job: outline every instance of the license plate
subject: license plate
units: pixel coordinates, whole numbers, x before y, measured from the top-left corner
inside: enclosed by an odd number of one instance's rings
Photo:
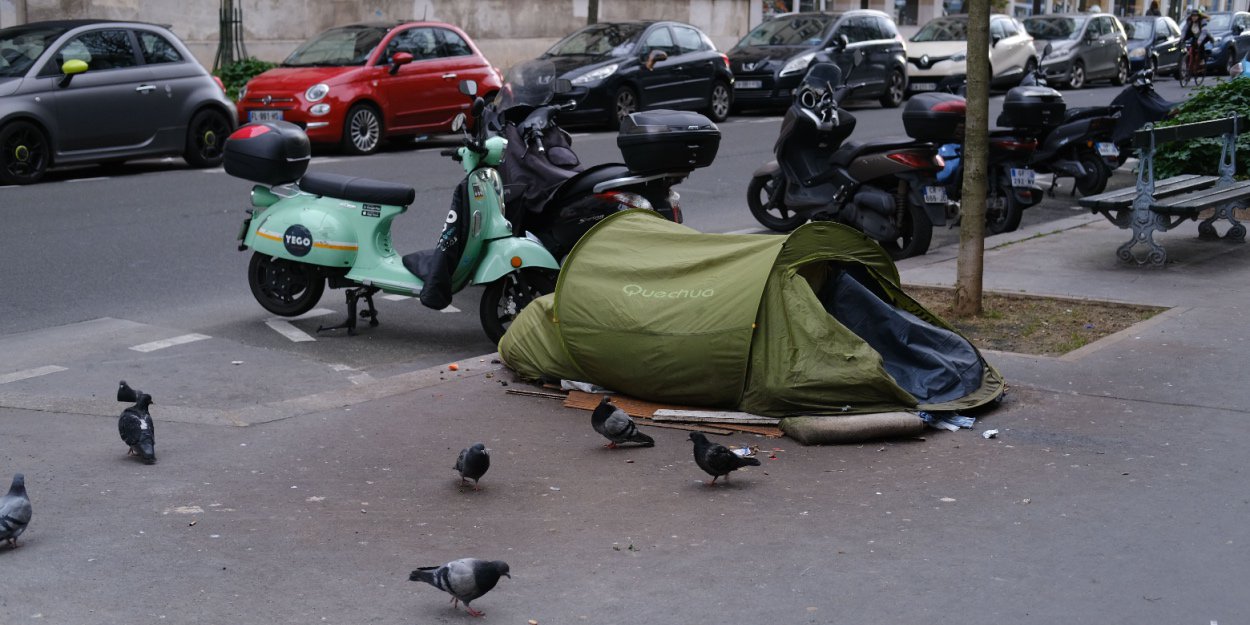
[[[283,112],[279,110],[257,110],[249,112],[249,121],[255,122],[262,121],[278,121],[283,119]]]
[[[936,83],[919,82],[914,82],[909,85],[910,90],[915,91],[934,91],[938,88]]]
[[[931,204],[943,204],[947,202],[948,198],[946,188],[942,186],[924,186],[924,202]]]
[[[1108,157],[1119,157],[1119,149],[1114,143],[1100,142],[1096,144],[1096,149],[1101,156]]]
[[[762,89],[762,81],[758,80],[737,80],[735,83],[735,89]]]
[[[1009,173],[1012,187],[1029,187],[1035,185],[1035,172],[1030,169],[1024,169],[1010,168]]]

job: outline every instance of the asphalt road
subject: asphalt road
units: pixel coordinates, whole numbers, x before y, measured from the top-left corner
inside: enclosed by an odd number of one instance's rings
[[[434,312],[413,301],[379,301],[381,326],[354,338],[320,335],[313,341],[294,342],[265,324],[272,318],[254,302],[245,280],[248,254],[236,251],[234,238],[248,203],[249,182],[230,177],[221,170],[192,170],[174,158],[104,168],[88,167],[54,172],[49,181],[35,186],[0,188],[0,208],[5,226],[0,232],[7,268],[0,283],[6,296],[0,302],[3,334],[44,330],[100,318],[113,318],[237,341],[244,344],[379,374],[392,373],[494,351],[477,321],[479,288],[457,294],[453,312]],[[753,170],[769,159],[781,118],[773,112],[734,117],[722,125],[723,139],[714,165],[696,172],[680,188],[687,225],[706,232],[765,232],[745,208],[745,187]],[[437,153],[454,140],[444,135],[357,159],[329,152],[317,155],[310,169],[409,183],[418,191],[415,204],[395,222],[394,243],[401,254],[432,245],[441,227],[450,193],[461,172],[457,164]],[[884,110],[873,104],[856,107],[858,139],[901,133],[900,110]],[[613,132],[575,130],[574,147],[585,164],[620,160]],[[1064,186],[1056,197],[1026,211],[1024,224],[1067,216],[1076,209]],[[293,324],[307,333],[345,313],[341,291],[328,291],[319,304],[325,315]],[[1071,107],[1108,102],[1119,89],[1106,87],[1064,93]],[[958,243],[958,231],[938,227],[933,247]],[[1158,88],[1167,99],[1181,99],[1184,93],[1174,81],[1164,79]],[[991,98],[991,120],[999,114],[1002,96]]]

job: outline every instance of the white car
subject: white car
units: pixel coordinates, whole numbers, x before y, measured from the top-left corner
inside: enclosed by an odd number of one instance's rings
[[[940,90],[954,92],[966,77],[967,34],[968,17],[964,15],[952,15],[933,19],[924,25],[907,43],[909,84],[908,93]],[[1032,38],[1018,21],[1007,15],[995,14],[990,17],[990,58],[992,86],[1012,86],[1037,67],[1037,57]]]

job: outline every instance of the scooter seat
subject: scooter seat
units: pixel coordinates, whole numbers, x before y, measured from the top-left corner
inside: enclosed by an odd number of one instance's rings
[[[848,141],[836,150],[830,158],[830,162],[836,166],[846,167],[862,154],[869,152],[876,152],[919,144],[916,140],[908,137],[900,137],[896,136],[876,138],[862,141]]]
[[[312,194],[362,203],[372,203],[396,206],[409,206],[415,199],[415,191],[411,186],[352,176],[328,173],[308,173],[297,183],[301,190]]]
[[[617,163],[608,163],[595,166],[582,171],[573,177],[563,182],[553,195],[553,199],[559,199],[592,194],[595,186],[602,182],[620,178],[628,177],[633,175],[625,165]]]

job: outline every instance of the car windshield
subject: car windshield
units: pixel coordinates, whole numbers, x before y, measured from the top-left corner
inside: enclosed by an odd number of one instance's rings
[[[349,26],[329,30],[306,42],[297,49],[281,64],[285,67],[342,66],[363,65],[385,35],[386,29],[381,27]]]
[[[1053,40],[1058,39],[1079,39],[1086,21],[1086,17],[1051,17],[1047,18],[1033,18],[1023,21],[1027,33],[1037,39]]]
[[[53,27],[25,25],[0,30],[0,77],[11,77],[24,75],[50,44],[68,30],[63,27]]]
[[[835,16],[824,14],[814,14],[812,15],[794,15],[778,17],[764,22],[748,33],[737,45],[741,46],[795,46],[802,45],[813,46],[821,43]]]
[[[1123,26],[1127,35],[1130,40],[1147,41],[1151,40],[1153,36],[1153,19],[1151,20],[1121,20]]]
[[[1216,32],[1230,30],[1231,15],[1227,14],[1216,14],[1211,16],[1207,24],[1207,30]]]
[[[939,18],[930,21],[910,39],[914,42],[967,41],[967,20],[958,18]]]
[[[629,23],[627,24],[600,24],[587,27],[572,34],[558,42],[545,53],[546,56],[624,56],[631,53],[639,36],[646,25]]]

